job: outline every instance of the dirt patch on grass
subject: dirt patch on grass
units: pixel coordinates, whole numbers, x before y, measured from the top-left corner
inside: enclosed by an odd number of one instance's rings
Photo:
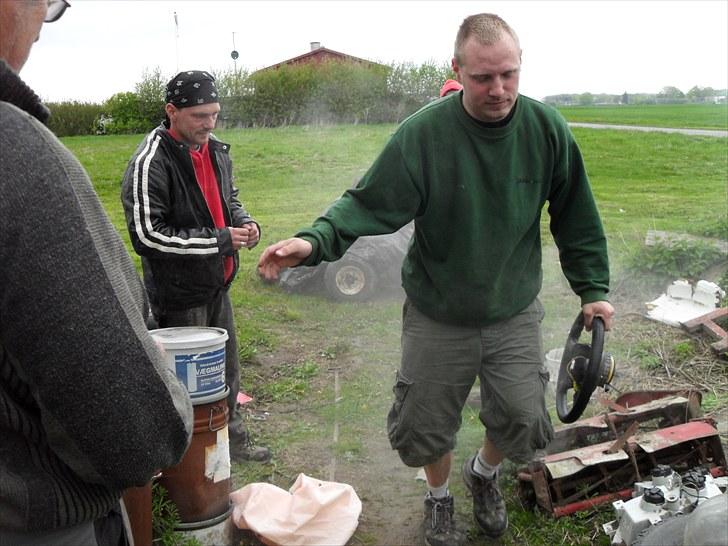
[[[418,471],[402,464],[396,452],[391,449],[386,433],[386,416],[391,400],[391,380],[399,360],[371,359],[371,353],[389,350],[386,340],[363,337],[346,340],[347,349],[332,355],[320,349],[337,343],[331,338],[296,340],[287,332],[285,345],[272,352],[260,354],[252,365],[258,382],[276,381],[280,367],[292,362],[317,362],[319,373],[308,380],[305,393],[295,400],[255,400],[247,409],[250,430],[257,441],[273,446],[274,458],[269,465],[235,464],[234,488],[240,487],[251,480],[250,472],[257,473],[255,481],[269,481],[287,490],[300,472],[324,480],[346,483],[353,486],[364,506],[358,528],[349,544],[401,546],[421,544],[421,518],[424,483],[415,479]],[[257,541],[249,535],[241,535],[239,544],[258,545]],[[264,414],[266,419],[253,419]]]

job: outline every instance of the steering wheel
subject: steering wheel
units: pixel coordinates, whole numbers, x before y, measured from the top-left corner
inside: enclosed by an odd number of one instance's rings
[[[568,335],[561,360],[556,388],[556,406],[559,419],[564,423],[571,423],[575,421],[581,416],[597,386],[607,389],[614,376],[615,364],[612,354],[604,353],[604,336],[605,328],[603,320],[599,317],[593,318],[591,345],[578,342],[584,327],[584,318],[581,311],[577,316]],[[569,390],[573,390],[573,402],[570,409],[568,402]]]

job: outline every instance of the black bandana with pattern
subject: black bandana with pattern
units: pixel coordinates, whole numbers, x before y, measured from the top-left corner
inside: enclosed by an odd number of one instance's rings
[[[178,108],[182,108],[206,104],[219,102],[218,92],[215,86],[215,78],[207,72],[194,70],[180,72],[167,84],[166,91],[166,101]]]

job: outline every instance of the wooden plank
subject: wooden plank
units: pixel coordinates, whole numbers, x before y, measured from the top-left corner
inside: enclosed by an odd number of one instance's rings
[[[719,308],[711,312],[691,320],[683,323],[684,328],[689,332],[693,333],[699,331],[705,331],[714,339],[719,340],[710,345],[716,352],[721,353],[728,352],[728,333],[720,326],[713,321],[723,317],[728,316],[728,308]]]
[[[699,329],[703,325],[708,322],[714,322],[715,320],[728,315],[728,308],[717,308],[717,309],[699,317],[690,320],[683,323],[683,325],[689,332],[693,332]],[[718,333],[718,337],[723,337],[727,333],[721,329],[719,330],[723,333]]]

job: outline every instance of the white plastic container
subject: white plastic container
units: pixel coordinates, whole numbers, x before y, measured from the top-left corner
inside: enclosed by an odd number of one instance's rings
[[[225,390],[225,344],[229,336],[225,329],[212,327],[193,327],[175,327],[152,330],[150,334],[164,347],[170,368],[187,388],[189,393],[192,398],[212,395]]]
[[[564,349],[562,348],[556,348],[548,351],[545,356],[545,366],[549,372],[550,378],[550,383],[556,384],[558,380],[558,376],[562,357]]]

